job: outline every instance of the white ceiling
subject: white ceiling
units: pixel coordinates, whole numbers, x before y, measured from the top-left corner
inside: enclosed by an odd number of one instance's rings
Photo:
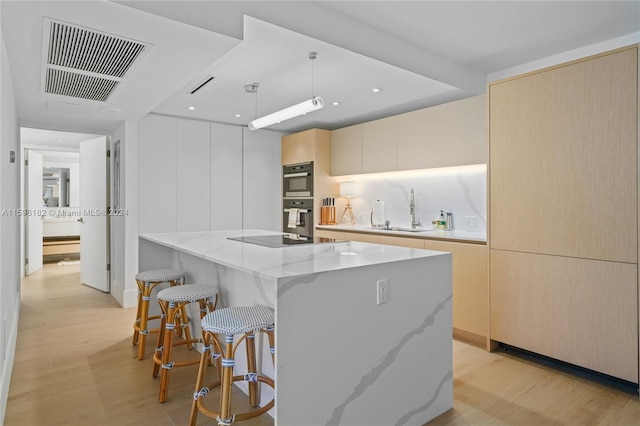
[[[640,31],[640,1],[405,1],[70,1],[4,1],[0,2],[1,23],[21,123],[33,127],[109,134],[123,119],[138,119],[150,111],[222,122],[245,124],[255,116],[256,96],[244,92],[244,84],[259,82],[257,109],[260,116],[308,98],[313,94],[325,98],[325,109],[273,126],[275,130],[294,131],[316,126],[330,129],[485,92],[488,74],[556,54]],[[41,90],[42,49],[44,16],[152,44],[152,48],[110,99],[102,105],[46,95]],[[186,93],[209,74],[216,79],[192,96]],[[313,64],[313,90],[311,83],[311,61],[306,57],[311,50],[319,53]],[[377,85],[385,90],[375,96],[367,90]],[[335,100],[342,102],[337,108],[329,104]]]

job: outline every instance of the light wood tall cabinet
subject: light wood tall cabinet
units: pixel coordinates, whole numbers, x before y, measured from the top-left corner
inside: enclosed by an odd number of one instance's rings
[[[489,208],[491,339],[505,343],[634,382],[638,382],[638,193],[638,48],[633,46],[491,84],[489,88],[490,119]]]
[[[305,131],[287,135],[282,137],[281,145],[282,165],[294,164],[314,161],[314,186],[313,190],[314,196],[314,216],[314,222],[318,225],[320,218],[320,210],[322,198],[331,197],[337,197],[337,186],[330,177],[332,164],[332,132],[327,130],[319,129],[310,129]]]

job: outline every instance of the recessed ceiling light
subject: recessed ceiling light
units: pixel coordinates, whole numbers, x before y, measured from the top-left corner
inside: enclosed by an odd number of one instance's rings
[[[376,87],[372,89],[372,92],[377,93],[381,92],[384,90],[381,88]]]
[[[194,106],[189,106],[188,109],[192,111],[196,109],[195,108]]]
[[[335,102],[332,102],[332,105],[336,106],[341,105],[342,102],[337,101],[333,101]]]
[[[236,119],[237,118],[240,118],[242,116],[239,114],[235,114]]]

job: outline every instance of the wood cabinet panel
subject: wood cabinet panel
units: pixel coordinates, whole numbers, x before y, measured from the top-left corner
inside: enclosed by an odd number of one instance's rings
[[[638,383],[638,312],[637,265],[621,263],[495,250],[491,250],[491,338],[518,347],[634,382]]]
[[[315,128],[307,131],[292,134],[282,137],[281,154],[282,164],[287,165],[314,161],[315,155]]]
[[[458,243],[430,240],[424,240],[424,249],[451,252],[453,261],[453,327],[460,330],[486,338],[488,334],[488,322],[487,247],[483,245]]]
[[[331,131],[331,176],[337,176],[355,174],[362,174],[362,125],[359,124]]]
[[[211,194],[210,155],[211,144],[210,139],[210,124],[206,122],[182,119],[177,119],[176,126],[176,165],[177,169],[176,214],[176,227],[178,232],[199,231],[208,231],[210,227],[210,198]]]
[[[390,117],[365,123],[362,126],[362,173],[368,173],[392,171],[398,170],[397,157],[397,117]]]
[[[327,238],[331,238],[339,240],[347,240],[346,236],[344,232],[340,232],[321,229],[317,229],[315,230],[314,231],[314,237]]]
[[[638,197],[637,115],[638,75],[637,49],[629,49],[494,84],[490,88],[490,241],[493,248],[633,263],[637,263]]]
[[[381,236],[381,243],[390,245],[413,248],[424,249],[425,241],[426,240],[414,238],[410,238],[391,236]]]
[[[346,240],[351,241],[365,242],[369,243],[382,244],[382,236],[379,235],[362,233],[346,232],[345,234]]]
[[[487,162],[486,118],[486,97],[481,95],[423,109],[396,116],[397,122],[397,170],[407,170],[477,164],[483,164]]]

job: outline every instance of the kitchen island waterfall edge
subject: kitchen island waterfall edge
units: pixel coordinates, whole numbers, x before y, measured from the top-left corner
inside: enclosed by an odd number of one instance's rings
[[[282,234],[277,232],[258,230],[225,231],[149,234],[140,236],[139,270],[173,267],[186,271],[187,283],[217,284],[220,289],[220,306],[265,305],[274,309],[276,326],[276,359],[274,368],[265,342],[257,344],[260,370],[276,380],[275,394],[276,406],[270,412],[278,425],[316,425],[333,424],[356,425],[423,424],[453,407],[452,340],[452,278],[450,253],[347,241],[272,248],[227,239],[233,237]],[[387,280],[388,301],[378,305],[378,281]],[[274,393],[265,387],[260,399],[266,403]],[[237,368],[243,368],[244,359],[236,359]],[[199,324],[192,324],[194,333],[200,333]]]

